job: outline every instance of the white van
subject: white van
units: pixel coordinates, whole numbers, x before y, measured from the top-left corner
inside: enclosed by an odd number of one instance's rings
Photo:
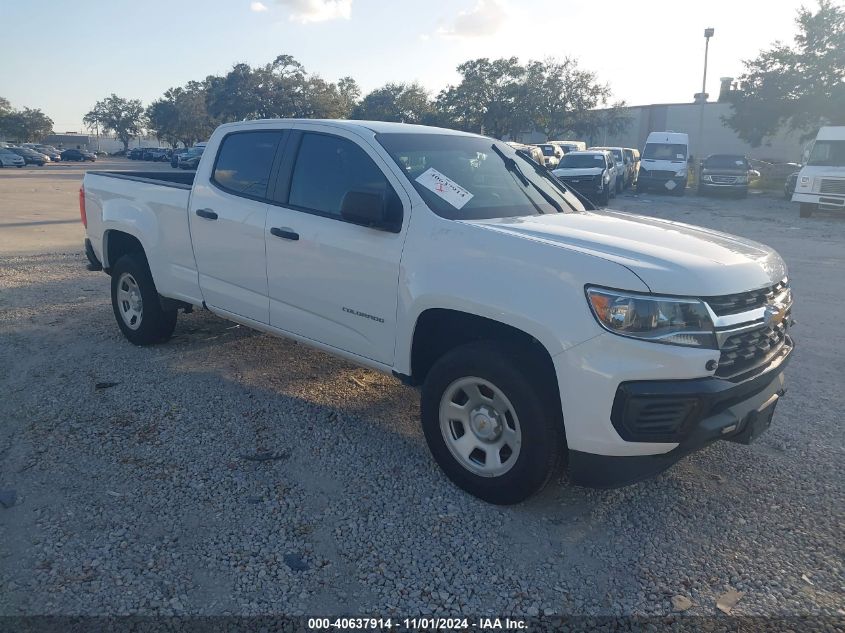
[[[678,195],[684,195],[688,180],[689,142],[688,133],[666,132],[653,132],[649,134],[642,154],[637,182],[637,192],[640,193],[651,189],[669,192]]]
[[[845,126],[827,126],[820,129],[798,176],[792,201],[800,203],[800,217],[810,217],[815,210],[836,211],[845,211]]]

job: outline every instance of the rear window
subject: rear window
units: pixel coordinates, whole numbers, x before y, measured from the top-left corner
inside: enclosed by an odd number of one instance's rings
[[[222,188],[234,194],[247,197],[266,198],[269,179],[277,149],[284,132],[276,129],[275,131],[244,132],[230,134],[223,139],[212,174],[212,181]]]

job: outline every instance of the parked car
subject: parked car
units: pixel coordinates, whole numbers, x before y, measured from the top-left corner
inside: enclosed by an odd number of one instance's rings
[[[93,153],[80,149],[66,149],[61,154],[61,161],[76,161],[80,162],[85,161],[96,162],[96,157]]]
[[[607,206],[611,197],[615,197],[617,189],[616,185],[618,174],[615,158],[611,152],[603,150],[571,151],[562,157],[559,165],[551,172],[565,184],[574,189],[587,198],[597,206]]]
[[[24,158],[8,148],[0,148],[0,167],[15,167],[22,168],[25,164]]]
[[[37,145],[32,149],[49,157],[51,162],[57,162],[61,160],[61,152],[56,148],[52,146],[48,145]]]
[[[639,151],[634,148],[622,148],[626,158],[630,163],[631,167],[631,173],[629,185],[636,185],[639,171],[640,155]]]
[[[538,144],[537,146],[543,153],[543,163],[548,169],[553,169],[558,165],[560,158],[564,155],[564,151],[556,144],[547,143],[545,144]]]
[[[642,153],[637,181],[637,192],[641,193],[650,190],[657,190],[672,193],[680,196],[684,196],[688,182],[688,164],[692,159],[689,153],[689,139],[687,133],[667,132],[651,132],[647,138],[645,147]]]
[[[616,164],[619,177],[616,186],[617,193],[621,192],[631,184],[633,177],[633,164],[627,160],[623,147],[591,147],[590,150],[604,150],[609,151],[613,154]]]
[[[260,331],[287,337],[421,387],[421,427],[434,459],[455,484],[490,503],[517,503],[541,489],[565,461],[572,482],[599,486],[622,485],[659,473],[687,454],[720,439],[748,444],[768,429],[785,386],[784,369],[794,347],[789,335],[792,301],[785,263],[773,249],[752,241],[658,218],[610,212],[591,213],[547,170],[498,140],[464,132],[380,122],[267,120],[224,124],[214,132],[196,174],[87,172],[79,199],[89,266],[109,273],[113,311],[121,333],[135,345],[159,344],[172,336],[179,310],[203,309]]]
[[[180,160],[178,165],[180,169],[192,170],[196,170],[205,148],[204,144],[203,146],[196,146],[190,149]]]
[[[743,155],[733,154],[714,154],[707,157],[702,161],[699,173],[697,191],[699,195],[718,192],[729,193],[743,197],[747,196],[749,180],[754,171],[752,170],[747,157]]]
[[[172,168],[177,168],[181,159],[188,154],[188,148],[182,148],[180,149],[174,149],[171,154],[170,160],[170,164]]]
[[[20,156],[24,159],[26,165],[31,165],[44,166],[50,159],[45,155],[25,147],[10,147],[9,150]]]
[[[585,151],[587,148],[586,142],[582,141],[560,140],[555,141],[547,141],[550,143],[556,145],[561,148],[564,154],[574,151]]]
[[[128,151],[127,157],[131,160],[141,160],[145,150],[145,148],[139,148],[133,148]]]
[[[784,199],[791,200],[796,188],[798,178],[800,170],[794,172],[787,177],[784,184]]]
[[[800,217],[809,217],[817,210],[845,212],[845,126],[825,126],[820,129],[800,172],[792,200],[800,203]]]
[[[526,153],[533,161],[540,165],[545,165],[545,159],[542,151],[538,146],[532,145],[528,145],[512,141],[506,143],[516,150]]]

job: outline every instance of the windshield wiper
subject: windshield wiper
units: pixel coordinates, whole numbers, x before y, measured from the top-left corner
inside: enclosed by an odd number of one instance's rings
[[[492,147],[493,151],[502,159],[505,164],[506,168],[517,176],[524,186],[531,184],[528,179],[517,164],[515,160],[507,156],[494,144]]]

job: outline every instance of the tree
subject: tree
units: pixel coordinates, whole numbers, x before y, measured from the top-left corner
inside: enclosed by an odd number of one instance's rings
[[[195,142],[207,139],[210,135],[217,123],[209,114],[206,107],[206,88],[204,83],[193,81],[182,87],[172,88],[165,92],[162,98],[153,102],[146,110],[146,116],[150,129],[160,140],[164,140],[175,147],[180,141],[187,147],[192,146]]]
[[[540,130],[549,138],[560,138],[566,131],[576,131],[588,121],[599,119],[591,111],[606,104],[610,94],[609,86],[598,82],[595,74],[579,68],[576,60],[566,58],[561,62],[550,59],[543,61],[530,61],[526,67],[521,93],[521,104],[527,119],[533,129]],[[524,125],[525,121],[520,120],[516,122]]]
[[[354,109],[351,115],[352,119],[411,123],[418,124],[424,122],[426,118],[432,109],[432,103],[427,92],[422,85],[415,83],[390,83],[369,93],[363,99]]]
[[[456,86],[450,86],[440,92],[436,100],[435,106],[441,116],[456,128],[498,137],[508,133],[516,133],[524,123],[520,109],[520,82],[525,72],[516,57],[491,61],[487,57],[465,62],[456,68],[462,76],[461,82]]]
[[[819,126],[828,124],[839,125],[845,124],[845,9],[828,0],[820,0],[817,13],[802,7],[797,14],[796,22],[798,30],[793,47],[776,41],[770,49],[761,52],[756,59],[745,61],[745,72],[739,79],[739,89],[729,92],[727,98],[733,105],[732,113],[723,119],[742,139],[756,147],[784,127],[799,132],[806,138],[814,136]]]
[[[132,100],[122,98],[113,94],[108,97],[96,103],[93,109],[86,114],[82,121],[91,129],[97,126],[104,131],[112,131],[124,146],[124,150],[128,149],[129,140],[141,133],[144,115],[144,111],[141,101],[136,99]]]
[[[53,121],[39,109],[33,109],[26,107],[21,110],[12,110],[8,101],[0,97],[0,135],[19,142],[32,141],[39,141],[53,131]]]

